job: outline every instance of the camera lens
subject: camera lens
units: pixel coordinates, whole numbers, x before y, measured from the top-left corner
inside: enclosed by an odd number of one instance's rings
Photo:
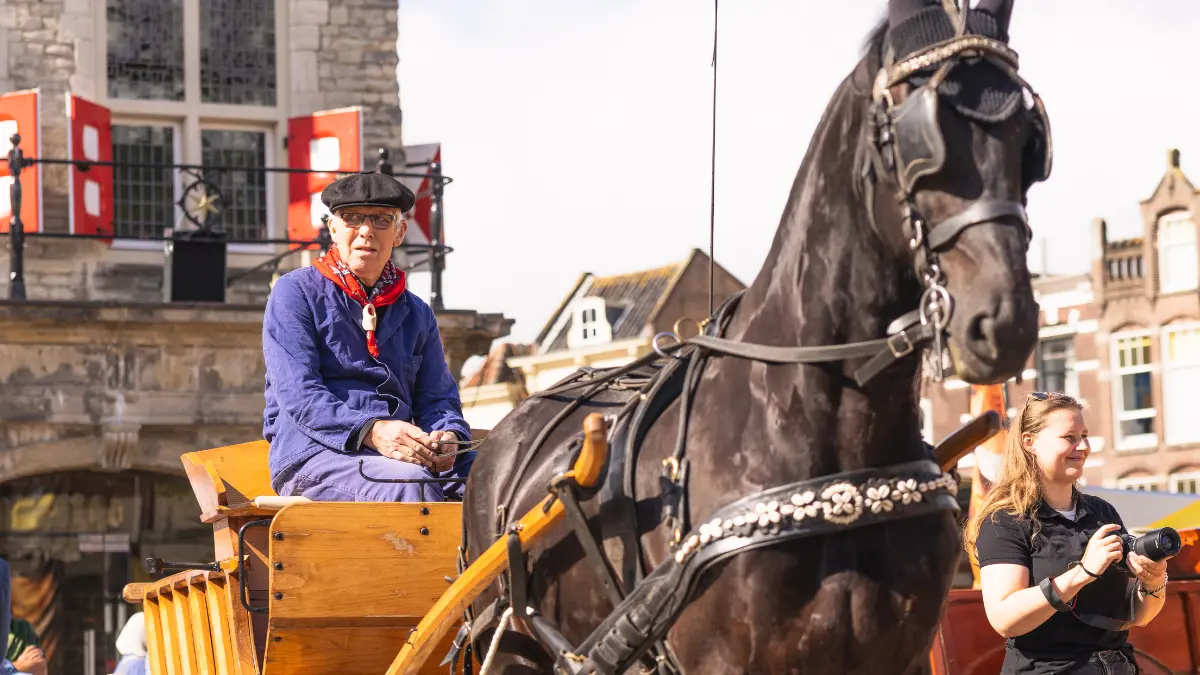
[[[1167,527],[1151,531],[1139,537],[1131,543],[1130,549],[1154,561],[1160,561],[1177,554],[1181,548],[1181,538],[1173,528]]]

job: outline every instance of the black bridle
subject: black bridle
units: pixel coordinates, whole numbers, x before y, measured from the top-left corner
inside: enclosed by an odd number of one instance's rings
[[[1037,136],[1026,149],[1023,162],[1024,188],[1049,176],[1052,159],[1048,119],[1040,97],[1017,72],[1018,55],[1003,42],[986,36],[966,33],[969,3],[958,9],[948,0],[942,5],[956,25],[956,36],[918,51],[895,63],[887,56],[874,82],[867,138],[871,160],[864,165],[863,184],[868,215],[875,227],[875,181],[883,175],[893,174],[906,237],[913,252],[913,265],[923,287],[917,308],[894,320],[887,328],[887,338],[829,346],[781,347],[750,343],[703,334],[684,340],[672,332],[656,334],[653,345],[661,357],[669,352],[658,344],[661,339],[674,338],[676,346],[693,345],[703,350],[770,363],[816,363],[870,357],[853,375],[858,386],[863,386],[889,366],[932,342],[933,379],[944,380],[944,338],[955,304],[946,286],[944,273],[938,263],[938,254],[949,249],[960,233],[974,225],[1005,219],[1018,221],[1026,234],[1026,246],[1031,234],[1023,200],[978,199],[961,212],[932,224],[916,208],[917,180],[942,170],[947,153],[938,120],[938,87],[956,64],[979,57],[995,65],[1021,86],[1030,101]],[[938,71],[897,106],[891,89],[908,81],[913,76],[937,65]]]

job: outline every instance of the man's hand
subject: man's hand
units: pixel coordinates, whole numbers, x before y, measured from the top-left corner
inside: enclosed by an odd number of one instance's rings
[[[33,675],[46,675],[47,671],[47,665],[45,661],[44,654],[40,648],[31,645],[27,647],[16,660],[12,662],[18,671],[30,673]]]
[[[442,455],[441,452],[454,452],[458,450],[458,446],[451,444],[442,445],[439,441],[454,441],[458,440],[456,435],[453,431],[445,430],[431,432],[429,435],[433,442],[432,448],[439,453],[435,464],[435,468],[438,473],[443,473],[452,469],[457,458],[457,455]]]
[[[367,438],[367,444],[384,456],[397,460],[417,464],[433,471],[437,460],[433,447],[434,440],[419,427],[400,420],[382,420],[375,422]]]

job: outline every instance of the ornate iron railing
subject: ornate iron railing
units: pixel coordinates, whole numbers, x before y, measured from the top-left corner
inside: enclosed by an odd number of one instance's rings
[[[223,215],[237,207],[222,188],[222,176],[236,172],[258,175],[334,173],[340,177],[349,173],[278,167],[260,167],[75,160],[25,156],[18,133],[10,137],[11,149],[0,161],[6,161],[13,181],[10,187],[10,299],[26,299],[24,272],[25,237],[70,238],[88,238],[109,240],[168,241],[203,238],[229,244],[283,244],[300,246],[277,255],[250,269],[227,276],[227,284],[264,269],[274,269],[288,256],[318,246],[323,252],[331,244],[324,217],[316,239],[304,240],[272,238],[229,238]],[[21,172],[38,164],[69,166],[84,173],[94,166],[107,166],[115,169],[135,169],[177,172],[184,182],[178,197],[171,203],[195,229],[181,230],[170,224],[163,224],[162,234],[122,235],[120,223],[114,221],[112,234],[82,234],[59,232],[25,232],[21,217],[22,195]],[[405,169],[424,168],[423,172],[395,172],[387,149],[379,148],[375,171],[399,178],[429,178],[431,204],[429,244],[402,244],[398,247],[410,253],[426,253],[431,273],[431,305],[436,309],[444,309],[442,282],[445,255],[454,250],[442,244],[444,187],[453,180],[443,174],[439,161],[406,164]],[[198,192],[195,208],[190,210],[185,200]],[[217,207],[218,203],[232,205],[224,210]]]

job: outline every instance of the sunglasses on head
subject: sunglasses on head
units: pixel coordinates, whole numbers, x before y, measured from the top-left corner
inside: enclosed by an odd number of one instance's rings
[[[1054,399],[1070,398],[1065,394],[1056,392],[1034,391],[1029,394],[1029,399],[1042,402]]]

